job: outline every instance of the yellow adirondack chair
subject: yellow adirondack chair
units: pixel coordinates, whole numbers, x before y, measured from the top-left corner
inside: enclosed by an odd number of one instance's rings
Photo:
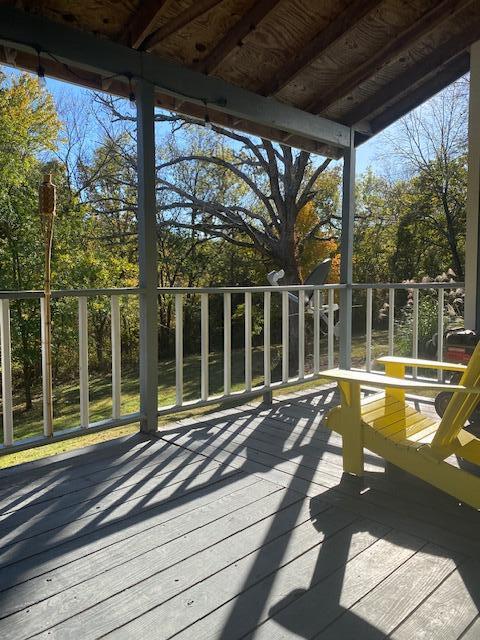
[[[480,510],[480,476],[459,467],[456,459],[446,460],[452,456],[480,466],[480,440],[463,428],[480,399],[480,342],[476,348],[467,367],[462,365],[407,358],[385,357],[377,360],[385,366],[385,375],[357,371],[334,369],[321,373],[327,378],[337,381],[341,396],[341,405],[329,411],[326,422],[328,427],[342,435],[344,471],[358,475],[363,473],[363,448],[368,449],[394,464],[475,508]],[[405,392],[415,393],[423,389],[454,392],[441,420],[417,411],[405,401]],[[463,372],[459,385],[453,385],[405,379],[405,368],[411,366]],[[360,390],[362,386],[374,387],[385,390],[379,395],[367,396],[362,400]]]

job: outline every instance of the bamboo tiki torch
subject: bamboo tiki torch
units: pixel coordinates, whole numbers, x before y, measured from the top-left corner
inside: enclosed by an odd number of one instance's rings
[[[44,435],[53,436],[53,387],[52,364],[51,295],[51,258],[53,235],[53,227],[56,210],[56,188],[52,181],[52,174],[45,174],[39,190],[40,217],[44,239],[44,292],[42,320],[42,347],[43,369],[44,417]]]

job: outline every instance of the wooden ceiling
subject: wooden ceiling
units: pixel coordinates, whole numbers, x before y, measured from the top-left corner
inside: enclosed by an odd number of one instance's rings
[[[469,46],[480,38],[480,0],[143,0],[25,0],[19,4],[22,9],[140,50],[145,50],[205,74],[218,77],[230,83],[346,125],[353,126],[360,132],[359,142],[376,133],[468,71],[469,67]],[[223,124],[277,139],[293,146],[298,143],[292,135],[274,135],[255,126],[213,111],[211,119]],[[197,117],[203,117],[202,108],[186,100],[180,101],[159,92],[158,103],[166,108]],[[68,73],[59,69],[57,75],[68,78]]]

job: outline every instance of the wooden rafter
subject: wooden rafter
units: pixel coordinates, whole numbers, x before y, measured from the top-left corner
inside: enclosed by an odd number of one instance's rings
[[[157,45],[165,39],[185,27],[191,22],[222,2],[222,0],[195,0],[193,4],[188,8],[149,35],[145,40],[142,48],[148,51],[152,50]]]
[[[454,58],[441,69],[432,75],[432,77],[386,109],[380,114],[371,120],[371,125],[372,135],[377,133],[382,130],[437,93],[468,72],[470,65],[470,57],[468,52],[463,52]]]
[[[167,0],[146,0],[140,4],[138,11],[130,21],[126,35],[122,39],[122,43],[137,49],[140,47],[145,39],[153,29],[156,21]]]
[[[355,24],[382,2],[382,0],[353,0],[327,27],[323,29],[309,42],[280,70],[260,88],[259,92],[263,95],[274,95],[301,73],[305,68],[321,55],[340,38],[353,28]]]
[[[385,85],[379,88],[375,94],[347,113],[341,120],[350,125],[365,120],[370,121],[381,110],[388,105],[406,96],[415,85],[430,77],[460,53],[464,51],[474,42],[480,38],[480,19],[476,19],[461,35],[454,35],[441,46],[406,70]]]
[[[215,47],[200,61],[195,66],[196,70],[207,74],[212,73],[221,63],[237,46],[241,46],[243,39],[258,26],[261,20],[278,4],[280,0],[257,0],[251,8],[245,13],[221,39]]]
[[[407,49],[442,23],[467,6],[473,0],[442,0],[438,4],[426,12],[414,23],[401,32],[373,56],[359,65],[349,74],[344,79],[340,84],[329,91],[323,92],[321,98],[310,103],[306,108],[309,112],[322,113],[332,105],[348,95],[361,84],[373,77],[381,68],[386,66]]]

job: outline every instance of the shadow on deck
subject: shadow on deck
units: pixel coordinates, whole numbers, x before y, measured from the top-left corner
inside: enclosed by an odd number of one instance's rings
[[[424,484],[397,473],[385,472],[383,461],[371,453],[366,455],[366,476],[360,480],[341,473],[341,439],[321,426],[325,411],[337,401],[331,388],[286,396],[269,407],[249,405],[174,424],[154,438],[129,437],[49,460],[39,461],[1,472],[0,629],[1,638],[131,638],[234,639],[321,638],[350,639],[410,638],[476,639],[480,637],[478,609],[480,602],[480,514]]]

